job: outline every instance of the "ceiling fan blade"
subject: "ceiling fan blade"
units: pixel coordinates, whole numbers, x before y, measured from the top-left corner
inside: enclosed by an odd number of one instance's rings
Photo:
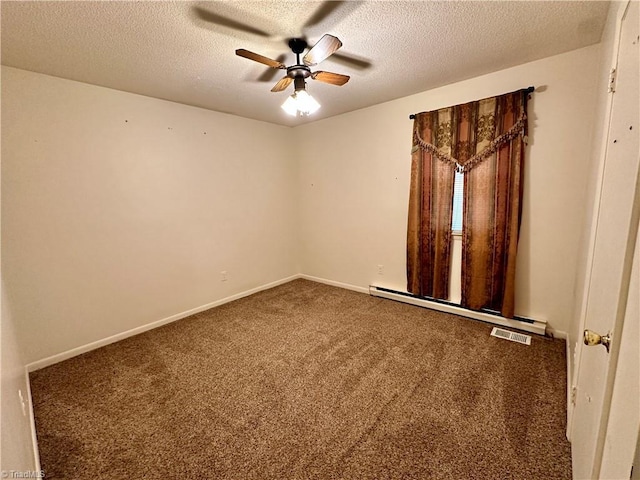
[[[285,76],[275,84],[275,85],[271,90],[271,92],[279,92],[285,90],[293,81],[293,79],[287,76]]]
[[[328,57],[341,47],[342,43],[338,38],[328,34],[325,34],[307,53],[303,58],[304,65],[311,66],[316,65]]]
[[[211,12],[201,7],[195,6],[193,9],[197,17],[202,20],[211,23],[231,28],[236,30],[254,34],[265,37],[270,37],[271,34],[260,29],[226,17]]]
[[[349,81],[350,77],[346,75],[338,74],[330,72],[320,71],[312,73],[311,78],[317,80],[321,82],[339,86],[343,85]]]
[[[262,82],[272,82],[277,74],[279,70],[271,68],[267,68],[258,78],[257,81]],[[275,59],[279,62],[284,62],[287,57],[285,54],[282,54]]]
[[[304,28],[310,27],[318,24],[328,17],[337,9],[347,2],[343,1],[324,1],[320,6],[314,13],[307,21],[304,25]]]
[[[283,63],[258,54],[244,49],[236,49],[236,55],[258,62],[269,66],[273,68],[286,69],[286,67]]]
[[[304,30],[305,29],[319,25],[328,20],[331,24],[335,24],[342,19],[346,18],[350,14],[366,2],[353,0],[341,1],[326,0],[321,4],[303,26]]]
[[[371,67],[373,65],[370,61],[351,55],[343,53],[336,53],[331,56],[331,61],[359,70],[365,70]]]

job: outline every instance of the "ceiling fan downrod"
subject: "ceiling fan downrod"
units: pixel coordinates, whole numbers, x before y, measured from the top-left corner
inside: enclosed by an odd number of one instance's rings
[[[291,49],[296,55],[296,63],[301,66],[300,55],[308,46],[307,42],[303,39],[299,38],[292,38],[288,40],[288,44]]]

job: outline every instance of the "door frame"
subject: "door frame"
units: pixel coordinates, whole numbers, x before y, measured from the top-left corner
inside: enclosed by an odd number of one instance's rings
[[[590,290],[595,249],[598,219],[604,179],[604,174],[608,149],[608,139],[610,132],[613,102],[613,93],[609,92],[606,97],[605,118],[602,124],[601,143],[600,149],[597,159],[597,169],[596,186],[592,202],[591,227],[589,232],[586,259],[585,275],[581,295],[581,301],[578,316],[578,335],[584,331]],[[567,427],[566,436],[568,440],[572,441],[572,425],[575,406],[574,401],[574,394],[580,370],[580,361],[583,345],[579,337],[571,340],[575,341],[575,348],[573,354],[573,370],[571,374],[570,385],[571,387],[567,393],[568,397],[567,408]],[[625,7],[618,10],[615,28],[612,59],[609,69],[616,69],[618,62],[618,54],[621,40],[622,22],[626,14],[631,0],[627,0]],[[598,93],[607,86],[598,84]],[[571,366],[570,358],[566,362]]]
[[[593,478],[599,478],[605,444],[616,372],[620,348],[620,332],[622,332],[631,276],[631,272],[640,216],[640,168],[635,183],[634,200],[631,215],[629,232],[627,234],[620,293],[618,292],[618,303],[612,329],[613,334],[607,369],[607,378],[604,390],[602,410],[597,430],[596,447],[593,468],[591,474]],[[610,92],[607,96],[601,148],[598,157],[598,169],[586,260],[585,276],[578,320],[578,336],[585,329],[586,315],[591,288],[592,274],[599,217],[608,148],[615,92]],[[572,375],[567,414],[567,438],[571,440],[575,405],[573,401],[573,392],[577,386],[581,364],[583,346],[581,338],[577,338],[574,354],[574,367]],[[615,24],[611,69],[617,69],[618,65],[623,22],[627,16],[632,0],[628,1],[618,9]]]

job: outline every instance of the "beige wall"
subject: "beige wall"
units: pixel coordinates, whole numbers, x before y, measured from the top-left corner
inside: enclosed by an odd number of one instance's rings
[[[292,129],[164,101],[14,69],[2,67],[2,210],[2,256],[7,297],[18,328],[24,362],[28,363],[84,345],[298,273],[294,196],[297,161],[288,148]],[[228,272],[228,280],[222,283],[220,271]]]
[[[36,469],[36,465],[32,445],[29,413],[28,409],[23,411],[22,401],[28,402],[29,396],[23,359],[16,336],[15,322],[5,297],[4,281],[2,285],[0,294],[1,300],[0,334],[1,338],[0,347],[0,363],[1,373],[0,396],[0,472],[13,470],[18,471],[32,471]]]
[[[568,331],[572,315],[577,254],[576,246],[580,237],[594,111],[593,104],[598,70],[599,46],[595,45],[328,119],[295,128],[301,154],[299,185],[302,271],[309,275],[362,287],[373,284],[405,291],[405,248],[412,121],[408,118],[409,114],[466,102],[534,85],[539,88],[530,101],[530,144],[527,155],[523,220],[517,270],[516,314],[548,321],[555,330]],[[384,265],[384,275],[377,274],[377,265]]]

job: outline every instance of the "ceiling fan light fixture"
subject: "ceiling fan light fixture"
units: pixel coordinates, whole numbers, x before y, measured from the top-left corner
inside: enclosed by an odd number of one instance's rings
[[[289,97],[286,100],[281,107],[287,114],[294,116],[306,116],[314,113],[320,108],[320,104],[305,90],[297,90]]]

